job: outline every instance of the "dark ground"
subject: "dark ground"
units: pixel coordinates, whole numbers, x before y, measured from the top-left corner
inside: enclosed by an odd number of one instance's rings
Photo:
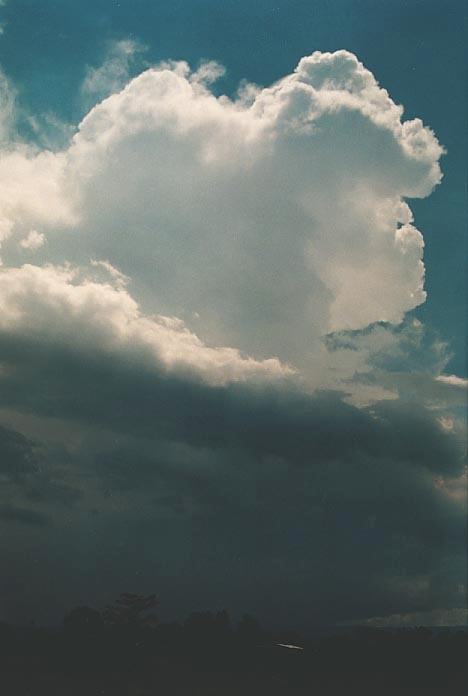
[[[291,634],[266,632],[251,618],[245,618],[233,629],[226,612],[193,614],[184,624],[157,625],[139,616],[130,622],[125,614],[107,614],[80,607],[69,615],[60,630],[34,627],[21,628],[0,624],[0,695],[5,696],[274,696],[328,696],[353,694],[379,696],[402,695],[439,696],[456,696],[468,693],[468,631],[461,629],[434,631],[422,628],[402,630],[354,629],[306,640]],[[304,649],[296,650],[276,646],[278,642],[294,643]]]

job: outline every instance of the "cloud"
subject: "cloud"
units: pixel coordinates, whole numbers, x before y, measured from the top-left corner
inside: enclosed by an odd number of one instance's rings
[[[37,469],[37,462],[33,443],[21,434],[10,429],[0,426],[0,475],[8,480],[14,481],[18,481],[26,474],[33,472]]]
[[[352,53],[316,53],[301,60],[293,72],[266,89],[244,84],[236,98],[216,97],[209,87],[223,69],[208,61],[192,72],[186,62],[166,62],[130,79],[136,45],[122,41],[112,48],[107,62],[87,73],[83,94],[101,100],[84,117],[66,146],[56,152],[11,140],[0,154],[0,218],[3,265],[0,269],[0,404],[2,421],[10,424],[0,432],[0,454],[9,497],[0,514],[17,521],[45,510],[53,521],[42,549],[41,584],[48,587],[48,573],[63,579],[63,592],[96,591],[135,581],[136,573],[161,579],[161,594],[175,592],[173,578],[190,578],[190,588],[181,588],[182,602],[211,601],[222,586],[227,594],[218,601],[262,614],[302,617],[306,609],[318,622],[381,616],[454,606],[454,586],[462,582],[465,456],[457,410],[461,402],[457,379],[443,374],[449,359],[448,346],[407,313],[425,300],[422,234],[415,227],[408,200],[428,195],[440,180],[439,160],[443,151],[432,132],[418,120],[403,121],[403,111]],[[70,549],[69,563],[57,565],[55,548]],[[25,249],[34,247],[34,264],[24,264]]]
[[[69,473],[56,461],[54,449],[28,437],[13,429],[0,426],[0,478],[2,482],[2,497],[9,501],[4,503],[0,501],[0,505],[4,519],[23,521],[40,521],[40,511],[30,511],[21,507],[25,501],[48,505],[48,509],[56,504],[69,506],[80,498],[81,490],[63,480]],[[47,519],[44,514],[43,520]]]
[[[104,62],[98,67],[88,67],[85,78],[82,84],[82,93],[85,98],[101,99],[122,88],[129,79],[131,70],[138,55],[145,51],[144,47],[134,40],[125,39],[113,42],[108,47]]]
[[[330,392],[327,398],[304,388],[302,378],[277,360],[256,361],[241,355],[236,349],[207,347],[178,320],[144,315],[117,275],[117,286],[97,282],[74,267],[40,267],[26,265],[21,268],[0,271],[0,295],[4,304],[0,308],[0,348],[2,399],[3,406],[54,417],[75,419],[135,435],[162,434],[172,440],[217,447],[236,442],[242,449],[307,461],[310,452],[327,460],[346,451],[377,456],[387,456],[396,461],[410,461],[439,473],[451,475],[462,472],[458,439],[442,425],[440,410],[409,400],[390,399],[361,409],[344,403],[340,392]],[[374,352],[389,343],[385,330],[374,336]],[[399,344],[390,336],[390,346]]]
[[[62,437],[70,462],[62,481],[85,492],[63,511],[51,498],[27,497],[37,510],[53,514],[55,531],[45,545],[47,557],[73,535],[71,567],[80,566],[79,579],[67,582],[67,592],[83,592],[92,578],[95,593],[135,582],[135,568],[146,578],[157,575],[160,594],[170,602],[174,591],[167,579],[177,577],[187,609],[218,599],[238,611],[252,608],[267,622],[274,607],[279,621],[297,624],[306,613],[309,621],[326,622],[426,610],[460,600],[454,589],[464,581],[465,498],[452,495],[464,471],[463,447],[437,421],[437,413],[395,400],[365,409],[345,404],[336,393],[307,395],[297,389],[245,383],[214,387],[176,375],[143,371],[141,365],[122,364],[105,356],[84,360],[80,353],[67,357],[60,347],[41,356],[36,349],[23,356],[26,362],[2,380],[1,405],[28,407],[44,422],[43,433],[52,418],[80,424],[81,437],[72,449],[66,427]],[[41,372],[48,399],[41,399],[39,392],[26,396],[32,374]],[[277,592],[286,586],[289,590],[278,607]],[[56,577],[66,577],[66,568],[56,568]],[[35,393],[44,387],[36,382]]]
[[[4,505],[0,505],[0,518],[3,522],[10,523],[18,523],[30,525],[37,525],[42,526],[48,523],[49,520],[47,515],[30,509],[20,508],[6,504]]]
[[[460,627],[466,626],[468,619],[468,610],[462,606],[457,608],[439,609],[423,612],[418,612],[403,614],[399,614],[383,617],[373,617],[364,621],[364,624],[377,627],[392,627],[397,628],[406,626],[411,627],[418,626],[437,627],[435,626],[445,627],[449,626]]]
[[[466,438],[466,426],[464,415],[466,407],[466,391],[463,378],[443,374],[453,355],[448,341],[443,341],[437,331],[410,316],[398,326],[381,323],[374,324],[363,330],[336,332],[325,337],[327,352],[324,361],[334,379],[325,384],[330,388],[338,388],[347,393],[347,400],[357,405],[366,406],[383,399],[400,399],[412,402],[417,397],[418,403],[439,412],[442,418],[448,419],[459,433],[461,439]],[[452,422],[456,410],[457,414]]]
[[[22,248],[30,251],[34,251],[44,245],[45,239],[45,235],[35,230],[31,230],[25,238],[21,240],[20,245]]]
[[[131,279],[138,301],[151,313],[178,317],[207,344],[232,346],[258,359],[275,357],[309,372],[320,349],[320,340],[327,332],[362,328],[376,321],[400,322],[406,312],[424,301],[423,237],[414,226],[406,198],[427,196],[440,179],[438,161],[442,151],[433,134],[418,120],[401,122],[402,110],[351,53],[340,51],[334,54],[317,53],[301,60],[295,72],[268,88],[258,91],[252,104],[214,96],[202,81],[218,72],[207,64],[192,76],[183,62],[150,69],[130,81],[125,88],[99,103],[86,115],[67,149],[56,154],[18,151],[4,155],[4,166],[10,177],[2,209],[9,236],[21,231],[22,224],[41,225],[48,237],[47,260],[60,265],[67,261],[83,266],[91,259],[105,259]],[[16,258],[5,244],[5,263],[12,264]],[[57,233],[66,224],[73,232]]]
[[[21,337],[26,341],[39,342],[51,349],[60,344],[92,355],[106,353],[127,356],[148,365],[168,369],[176,367],[181,371],[195,371],[209,383],[216,384],[259,377],[277,378],[291,374],[292,370],[275,359],[259,361],[241,355],[238,350],[231,348],[210,348],[187,329],[182,321],[172,317],[143,315],[135,301],[122,286],[122,275],[107,262],[94,263],[94,267],[102,268],[110,274],[110,283],[99,283],[85,276],[80,280],[80,270],[69,266],[59,267],[51,266],[39,267],[26,264],[20,268],[6,268],[0,272],[0,330]]]
[[[49,230],[72,224],[75,219],[64,191],[65,181],[64,166],[65,158],[62,153],[53,153],[47,150],[39,152],[34,146],[19,144],[14,147],[10,147],[1,153],[0,160],[0,244],[4,244],[12,235],[21,239],[33,229],[42,228]]]
[[[11,135],[15,114],[15,91],[7,78],[0,68],[0,145],[3,145]]]
[[[252,610],[268,623],[274,607],[278,622],[299,624],[306,614],[309,621],[331,622],[431,609],[459,599],[453,588],[464,582],[465,497],[455,493],[463,488],[464,453],[461,443],[437,421],[439,413],[394,399],[365,409],[344,403],[338,393],[307,394],[292,385],[243,382],[217,386],[148,364],[105,353],[91,356],[59,344],[42,352],[32,340],[3,347],[1,359],[5,367],[0,398],[14,423],[14,407],[36,414],[35,430],[63,441],[61,459],[70,463],[57,471],[56,457],[47,442],[41,446],[41,467],[55,474],[37,495],[38,476],[9,503],[23,509],[26,503],[54,518],[54,529],[42,543],[44,558],[55,558],[55,547],[74,549],[65,565],[54,567],[54,578],[61,578],[64,607],[74,593],[107,593],[131,584],[155,575],[169,615],[217,600],[237,611]],[[83,492],[80,498],[56,500],[53,480]],[[287,585],[289,591],[278,607],[277,593]],[[78,578],[68,577],[67,567],[80,567]],[[174,576],[183,597],[174,600]],[[71,422],[79,437],[71,437],[67,422]],[[27,419],[21,418],[16,425],[27,431]],[[39,577],[50,572],[45,565]]]
[[[216,61],[202,61],[195,72],[192,73],[190,80],[196,84],[199,83],[206,85],[213,83],[225,74],[225,68]],[[190,69],[188,69],[188,74],[190,74]]]
[[[455,375],[439,375],[436,379],[440,382],[462,389],[467,389],[468,385],[468,380],[464,378],[459,377]]]

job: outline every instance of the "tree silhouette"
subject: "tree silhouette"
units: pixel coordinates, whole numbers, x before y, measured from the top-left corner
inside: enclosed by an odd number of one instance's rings
[[[106,606],[102,613],[102,618],[107,625],[115,627],[139,629],[146,628],[152,628],[156,626],[158,622],[157,615],[152,611],[159,603],[154,593],[147,596],[129,593],[122,593],[113,605]]]
[[[254,644],[262,639],[263,632],[259,623],[256,618],[248,614],[244,614],[239,622],[237,630],[239,638],[246,644]]]
[[[218,632],[223,633],[227,633],[230,628],[230,617],[228,612],[225,608],[223,610],[216,612],[214,619],[216,628]]]
[[[86,606],[79,606],[70,611],[65,617],[63,623],[64,628],[67,633],[75,635],[93,635],[97,631],[103,627],[103,620],[99,611]]]

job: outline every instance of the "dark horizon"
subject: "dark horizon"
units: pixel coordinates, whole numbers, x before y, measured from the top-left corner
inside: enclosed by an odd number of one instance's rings
[[[463,657],[468,643],[468,631],[432,631],[426,628],[388,630],[357,627],[348,631],[324,632],[307,637],[291,631],[277,632],[263,628],[253,617],[244,616],[236,626],[226,611],[192,613],[183,624],[159,624],[156,612],[158,608],[156,597],[124,593],[101,613],[86,607],[77,607],[66,616],[62,626],[48,630],[34,626],[15,630],[0,622],[0,663],[4,685],[8,685],[10,696],[32,693],[53,696],[65,693],[70,694],[149,695],[154,693],[189,694],[269,694],[309,694],[311,688],[329,694],[342,694],[344,688],[364,694],[424,693],[436,695],[461,694],[468,675]]]

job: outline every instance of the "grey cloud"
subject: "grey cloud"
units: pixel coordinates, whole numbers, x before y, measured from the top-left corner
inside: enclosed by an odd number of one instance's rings
[[[67,505],[71,505],[77,502],[83,495],[82,490],[61,481],[53,480],[50,473],[45,473],[40,476],[36,476],[27,482],[23,487],[23,493],[27,499],[32,502],[50,505],[58,504]]]
[[[12,481],[18,481],[26,474],[33,472],[37,470],[37,462],[34,444],[21,434],[0,425],[0,474]]]
[[[339,393],[306,394],[293,384],[270,386],[232,384],[224,387],[210,387],[192,377],[174,373],[150,371],[98,352],[75,352],[71,349],[54,349],[20,341],[15,344],[9,340],[0,343],[0,357],[11,366],[2,377],[1,403],[7,407],[28,410],[44,415],[80,420],[144,437],[153,436],[200,446],[219,447],[236,447],[252,452],[281,456],[298,463],[311,464],[353,454],[398,460],[444,474],[453,475],[461,473],[464,461],[457,439],[442,429],[435,413],[417,404],[385,401],[364,410],[344,403]]]
[[[4,477],[3,496],[7,495],[37,503],[53,504],[57,503],[69,505],[76,501],[81,495],[81,491],[61,480],[64,474],[59,464],[56,460],[56,454],[41,443],[34,441],[11,429],[0,426],[0,475]],[[23,512],[19,508],[18,520]],[[24,509],[24,521],[28,512]]]
[[[49,516],[42,512],[27,508],[23,508],[7,504],[0,504],[0,518],[5,522],[26,524],[27,525],[41,526],[49,524],[50,520]]]
[[[155,562],[162,566],[161,591],[175,602],[168,576],[190,576],[187,602],[207,601],[219,582],[223,584],[226,602],[240,607],[241,597],[260,614],[273,605],[275,592],[289,585],[291,593],[280,610],[299,618],[305,607],[318,622],[430,609],[434,602],[452,602],[453,588],[463,580],[464,507],[434,484],[438,477],[449,480],[463,473],[464,458],[460,442],[438,424],[435,413],[414,402],[386,401],[362,410],[346,403],[339,393],[306,394],[292,384],[279,386],[243,385],[209,387],[192,377],[151,371],[101,355],[57,350],[54,354],[23,349],[21,369],[4,371],[1,395],[5,404],[107,431],[101,438],[84,440],[69,470],[86,491],[71,512],[75,535],[81,535],[83,575],[96,563],[108,579],[111,566],[115,579],[131,577],[124,567],[133,564],[143,578],[153,577]],[[106,572],[98,548],[108,548]],[[47,389],[47,400],[33,396]],[[250,580],[243,578],[247,566],[250,570]],[[444,567],[445,581],[437,578]],[[88,515],[94,507],[100,515]]]

